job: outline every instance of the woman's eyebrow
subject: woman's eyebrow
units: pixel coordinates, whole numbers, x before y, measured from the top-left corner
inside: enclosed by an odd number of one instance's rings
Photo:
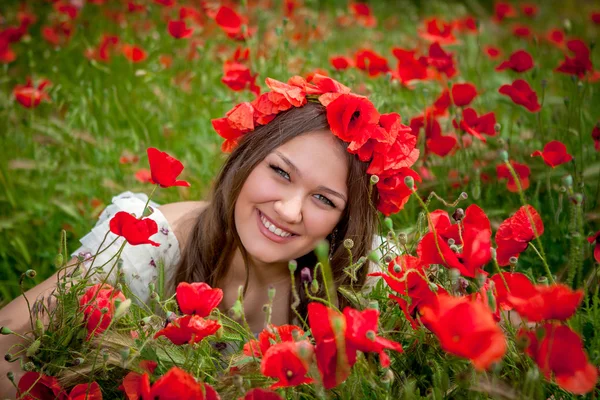
[[[302,176],[299,170],[292,162],[292,161],[280,152],[275,150],[275,154],[279,156],[299,177],[303,177]],[[321,185],[317,189],[321,191],[326,192],[341,199],[345,202],[347,202],[347,201],[346,197],[342,194],[327,187]]]

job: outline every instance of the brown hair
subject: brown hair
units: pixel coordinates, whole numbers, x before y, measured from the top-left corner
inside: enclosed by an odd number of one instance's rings
[[[291,139],[310,132],[329,130],[325,107],[317,103],[310,102],[301,108],[294,107],[278,115],[269,123],[259,127],[249,134],[243,136],[238,145],[228,158],[215,181],[209,205],[196,219],[184,248],[171,285],[168,290],[172,293],[179,282],[205,282],[214,287],[226,273],[235,249],[239,247],[246,264],[246,286],[248,281],[248,258],[235,228],[234,215],[235,204],[243,185],[251,171],[270,153]],[[348,202],[337,227],[337,232],[333,244],[331,234],[328,238],[334,249],[330,263],[336,288],[344,285],[359,289],[365,282],[367,271],[366,264],[358,270],[355,282],[344,270],[350,263],[348,252],[342,244],[344,239],[352,239],[354,243],[352,250],[354,261],[368,253],[371,249],[377,222],[377,213],[375,207],[377,196],[376,190],[370,190],[369,176],[365,173],[369,163],[362,162],[354,155],[344,151],[347,156],[349,171],[347,180]],[[300,272],[303,267],[313,268],[318,261],[312,252],[297,259],[298,267],[295,272],[296,290],[300,297],[300,304],[296,309],[305,319],[308,301],[300,280]],[[348,304],[344,297],[337,295],[340,307]],[[339,140],[340,146],[347,147],[347,143]],[[294,314],[290,311],[290,324]]]

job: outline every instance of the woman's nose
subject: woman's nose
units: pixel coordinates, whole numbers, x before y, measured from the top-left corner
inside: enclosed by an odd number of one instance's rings
[[[298,223],[302,221],[302,196],[291,196],[288,198],[279,200],[274,202],[274,209],[283,221],[287,223],[292,224]]]

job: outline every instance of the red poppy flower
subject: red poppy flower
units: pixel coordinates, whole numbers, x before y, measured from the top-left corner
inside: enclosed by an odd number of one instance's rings
[[[103,285],[99,283],[89,288],[79,301],[79,305],[84,314],[88,333],[87,340],[102,333],[109,327],[115,312],[115,300],[124,301],[126,300],[125,296],[118,290],[107,284]],[[106,313],[102,313],[103,309],[105,309]]]
[[[256,30],[256,28],[249,28],[247,18],[240,15],[230,7],[226,6],[221,6],[218,10],[214,18],[219,27],[226,33],[228,37],[237,40],[242,40],[251,36]],[[246,33],[244,34],[243,26],[246,26]]]
[[[600,122],[598,122],[594,127],[592,130],[592,134],[591,135],[594,142],[594,145],[595,151],[600,151]]]
[[[37,372],[26,372],[20,379],[17,386],[17,397],[21,400],[53,399],[66,397],[66,392],[61,387],[57,379],[57,378],[41,374]],[[24,395],[25,391],[29,394]]]
[[[155,247],[159,247],[160,244],[151,240],[149,238],[158,232],[158,227],[156,222],[149,218],[139,219],[128,213],[123,211],[120,211],[114,215],[110,221],[110,231],[119,236],[123,236],[130,245],[150,244]]]
[[[515,309],[522,318],[526,318],[530,322],[537,322],[549,320],[566,320],[572,316],[576,311],[583,298],[583,290],[578,290],[574,291],[562,284],[554,284],[552,285],[534,285],[534,292],[521,293],[510,291],[506,296],[507,303]]]
[[[252,340],[244,344],[243,351],[246,356],[255,357],[261,358],[272,345],[272,344],[286,341],[294,341],[306,334],[302,329],[294,325],[286,325],[288,324],[279,326],[272,325],[259,333],[258,340]]]
[[[508,296],[514,296],[518,298],[532,298],[536,293],[536,289],[527,276],[521,273],[502,272],[494,275],[490,280],[494,282],[496,301],[497,305],[504,310],[512,310],[513,308],[512,303],[508,301]]]
[[[417,50],[407,50],[400,48],[395,48],[392,50],[394,57],[398,58],[397,70],[392,72],[393,77],[405,85],[409,84],[412,80],[424,80],[428,78],[427,67],[427,62],[425,58],[421,57],[417,58],[415,54]]]
[[[505,266],[510,264],[509,260],[512,256],[517,257],[526,249],[529,242],[543,234],[544,230],[543,222],[540,216],[532,206],[528,205],[520,208],[514,215],[503,221],[499,227],[495,237],[497,248],[496,253],[497,261],[500,266]],[[533,221],[534,231],[531,220]]]
[[[57,1],[59,2],[55,2],[53,6],[56,11],[61,14],[65,15],[69,18],[74,20],[77,16],[79,10],[73,5],[62,1]]]
[[[543,336],[540,340],[535,332],[522,329],[519,333],[520,337],[528,338],[527,354],[536,362],[546,379],[550,380],[553,376],[556,383],[565,390],[575,394],[585,394],[594,390],[598,379],[598,368],[589,362],[580,337],[567,326],[547,323],[541,327],[540,332],[543,332]]]
[[[327,119],[331,130],[334,135],[346,142],[351,142],[355,141],[364,143],[369,132],[366,128],[370,125],[376,124],[379,120],[380,116],[375,107],[367,98],[351,94],[342,94],[335,100],[326,107]]]
[[[576,39],[567,41],[567,49],[575,55],[572,58],[565,54],[565,58],[559,66],[554,71],[571,75],[575,75],[582,79],[588,72],[593,72],[593,67],[590,56],[590,50],[582,40]]]
[[[187,26],[184,18],[179,20],[170,20],[167,27],[168,29],[168,33],[173,37],[177,39],[188,38],[193,34],[194,30],[193,28]]]
[[[349,7],[352,14],[357,22],[361,25],[365,27],[371,28],[376,26],[377,22],[376,18],[375,18],[369,5],[365,3],[352,2]]]
[[[470,16],[465,16],[464,18],[460,18],[453,21],[452,24],[454,28],[461,32],[472,33],[477,33],[478,31],[477,25],[477,21],[474,17]]]
[[[453,29],[452,25],[436,18],[431,18],[424,21],[424,29],[420,29],[418,33],[420,37],[428,41],[433,42],[437,42],[443,45],[448,44],[456,43],[456,39],[452,33]]]
[[[203,282],[196,282],[190,283],[184,282],[180,282],[177,287],[176,292],[176,298],[181,312],[185,314],[194,314],[203,317],[207,317],[215,307],[219,305],[223,297],[223,291],[218,288],[213,289],[207,284]]]
[[[266,352],[261,362],[261,374],[278,380],[270,386],[270,390],[282,387],[291,387],[311,383],[315,380],[306,376],[314,350],[313,345],[306,341],[295,342],[291,341],[287,341],[271,346]]]
[[[469,83],[454,83],[451,88],[452,100],[456,106],[461,107],[469,105],[476,96],[477,92],[476,88],[473,84]]]
[[[538,101],[538,97],[535,91],[533,91],[527,82],[521,79],[517,79],[510,85],[505,84],[500,87],[499,93],[510,97],[515,104],[521,105],[531,112],[538,112],[541,107]]]
[[[73,35],[75,29],[72,23],[68,21],[62,21],[64,22],[59,22],[51,26],[43,26],[41,30],[42,37],[50,44],[56,47],[68,43]]]
[[[549,30],[546,34],[545,38],[554,46],[560,48],[564,48],[565,34],[562,30],[557,28],[554,28]]]
[[[532,32],[530,27],[526,25],[523,25],[517,24],[513,26],[512,31],[513,35],[517,37],[527,39],[531,37],[532,36]]]
[[[97,48],[92,48],[85,51],[85,56],[89,59],[101,62],[109,62],[111,58],[111,52],[116,46],[119,42],[119,36],[104,34],[101,41],[97,46]]]
[[[27,108],[34,108],[40,105],[42,100],[50,102],[50,99],[48,95],[44,90],[44,89],[52,84],[49,80],[43,80],[39,83],[37,87],[34,87],[31,79],[29,77],[25,85],[16,85],[13,90],[13,94],[16,100],[23,106]]]
[[[140,46],[127,44],[123,44],[121,47],[121,50],[124,56],[130,61],[134,63],[138,63],[144,61],[147,57],[146,53]]]
[[[528,188],[530,183],[529,178],[530,174],[530,170],[528,166],[511,160],[510,162],[518,177],[520,185],[522,190],[526,190]],[[519,191],[517,184],[514,179],[509,169],[505,164],[501,164],[496,167],[497,178],[500,180],[503,179],[507,179],[507,189],[511,192],[515,193]]]
[[[594,253],[594,257],[599,264],[600,262],[600,230],[593,235],[587,238],[587,239],[590,244],[594,244],[595,242],[594,250],[593,255]]]
[[[135,179],[142,183],[148,183],[155,184],[155,183],[152,179],[150,170],[148,169],[143,168],[138,170],[137,170],[135,174],[134,175]]]
[[[79,384],[74,387],[69,394],[68,400],[102,400],[102,393],[100,387],[97,382],[93,382],[89,384]]]
[[[501,71],[506,69],[510,69],[516,72],[525,72],[529,70],[534,67],[534,62],[532,57],[527,51],[523,50],[518,50],[511,54],[508,60],[504,61],[497,68],[496,66],[496,71]]]
[[[154,337],[155,339],[161,336],[165,336],[173,343],[177,345],[181,345],[186,343],[190,344],[199,342],[206,337],[215,333],[221,326],[217,321],[205,319],[197,315],[187,315],[178,318],[172,322],[168,323],[166,327],[157,332]]]
[[[600,25],[600,11],[596,11],[591,13],[590,18],[593,23],[597,25]]]
[[[452,121],[455,128],[460,129],[477,138],[486,143],[486,138],[481,134],[485,134],[489,136],[496,136],[495,127],[496,121],[495,114],[491,112],[477,117],[477,112],[471,108],[464,109],[462,114],[463,118],[461,120],[459,125],[455,119]]]
[[[354,66],[354,61],[351,59],[347,57],[343,56],[335,56],[330,58],[330,64],[337,70],[345,70],[353,66]]]
[[[419,150],[415,148],[417,140],[417,137],[413,135],[410,127],[402,124],[400,115],[395,113],[381,115],[377,126],[373,126],[371,130],[372,134],[366,143],[351,142],[347,149],[352,153],[356,151],[362,161],[372,160],[367,170],[367,174],[376,175],[381,177],[386,176],[401,168],[407,168],[413,165],[419,157]],[[361,146],[357,151],[355,145]]]
[[[448,352],[464,358],[470,359],[477,370],[486,370],[495,362],[500,361],[505,353],[507,348],[506,340],[488,307],[479,301],[472,301],[467,297],[454,297],[447,294],[439,294],[433,303],[424,305],[420,310],[423,323],[437,336],[443,349]]]
[[[248,391],[244,397],[243,400],[282,400],[284,399],[275,392],[268,390],[260,388],[255,388]],[[240,399],[238,400],[242,400],[240,397]]]
[[[258,96],[260,93],[260,87],[256,85],[257,74],[252,74],[250,70],[246,65],[232,61],[226,61],[223,66],[223,76],[221,81],[231,89],[235,91],[241,91],[245,89],[249,90]]]
[[[507,18],[513,18],[517,16],[517,12],[513,6],[509,3],[501,2],[496,2],[494,6],[494,11],[495,15],[494,17],[495,21],[500,22]]]
[[[300,107],[306,104],[306,93],[304,87],[299,87],[288,83],[284,83],[271,78],[266,78],[265,82],[267,86],[271,89],[273,94],[278,94],[282,96],[292,105],[296,107]]]
[[[226,140],[221,147],[222,151],[230,152],[237,144],[238,139],[245,133],[253,130],[255,126],[255,122],[254,118],[256,110],[251,103],[244,102],[237,105],[231,110],[227,112],[226,117],[211,120],[213,127],[218,134]],[[268,109],[269,112],[272,111],[272,104],[267,98],[268,92],[256,99],[265,99],[264,104],[271,105]],[[267,107],[263,107],[263,110],[267,111]]]
[[[444,51],[440,44],[436,42],[430,45],[429,50],[429,54],[427,60],[428,65],[434,68],[441,74],[445,74],[449,79],[456,75],[457,72],[454,59],[453,58],[453,53],[447,52]]]
[[[126,397],[130,400],[147,399],[184,399],[186,398],[204,400],[219,400],[220,398],[217,392],[210,385],[201,382],[197,382],[194,376],[179,368],[174,366],[170,370],[151,385],[148,374],[141,375],[135,372],[131,372],[125,376],[119,389],[125,392]]]
[[[170,156],[170,155],[155,148],[148,148],[147,152],[152,176],[152,180],[164,188],[175,186],[181,186],[188,187],[191,185],[186,181],[176,180],[179,175],[184,168],[183,164],[178,160]]]
[[[0,63],[7,64],[16,60],[16,53],[12,50],[10,46],[10,42],[6,39],[0,36]]]
[[[528,17],[532,18],[536,16],[539,10],[538,11],[538,7],[536,4],[528,3],[526,4],[521,4],[520,7],[523,14]]]
[[[545,164],[553,168],[557,166],[568,162],[572,160],[572,155],[568,154],[566,147],[562,142],[555,140],[547,143],[544,147],[543,151],[536,150],[530,155],[533,157],[541,156]]]
[[[498,48],[493,46],[487,45],[484,48],[485,54],[492,60],[496,59],[502,55],[501,50]]]
[[[382,73],[386,73],[390,70],[387,59],[372,50],[368,49],[363,49],[358,51],[355,55],[355,64],[357,68],[367,72],[371,78]]]
[[[422,182],[421,178],[416,172],[409,168],[402,168],[393,174],[388,176],[380,177],[377,186],[379,197],[377,208],[380,212],[387,216],[396,213],[401,210],[409,199],[412,193],[412,190],[406,186],[405,179],[406,176],[411,176],[415,182]]]

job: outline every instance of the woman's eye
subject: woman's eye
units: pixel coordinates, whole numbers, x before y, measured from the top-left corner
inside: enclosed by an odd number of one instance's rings
[[[317,193],[316,197],[325,204],[334,208],[335,208],[335,204],[332,202],[326,197],[322,195],[318,194]]]
[[[275,165],[269,165],[271,169],[275,170],[274,171],[285,179],[290,181],[290,177],[288,173]]]

